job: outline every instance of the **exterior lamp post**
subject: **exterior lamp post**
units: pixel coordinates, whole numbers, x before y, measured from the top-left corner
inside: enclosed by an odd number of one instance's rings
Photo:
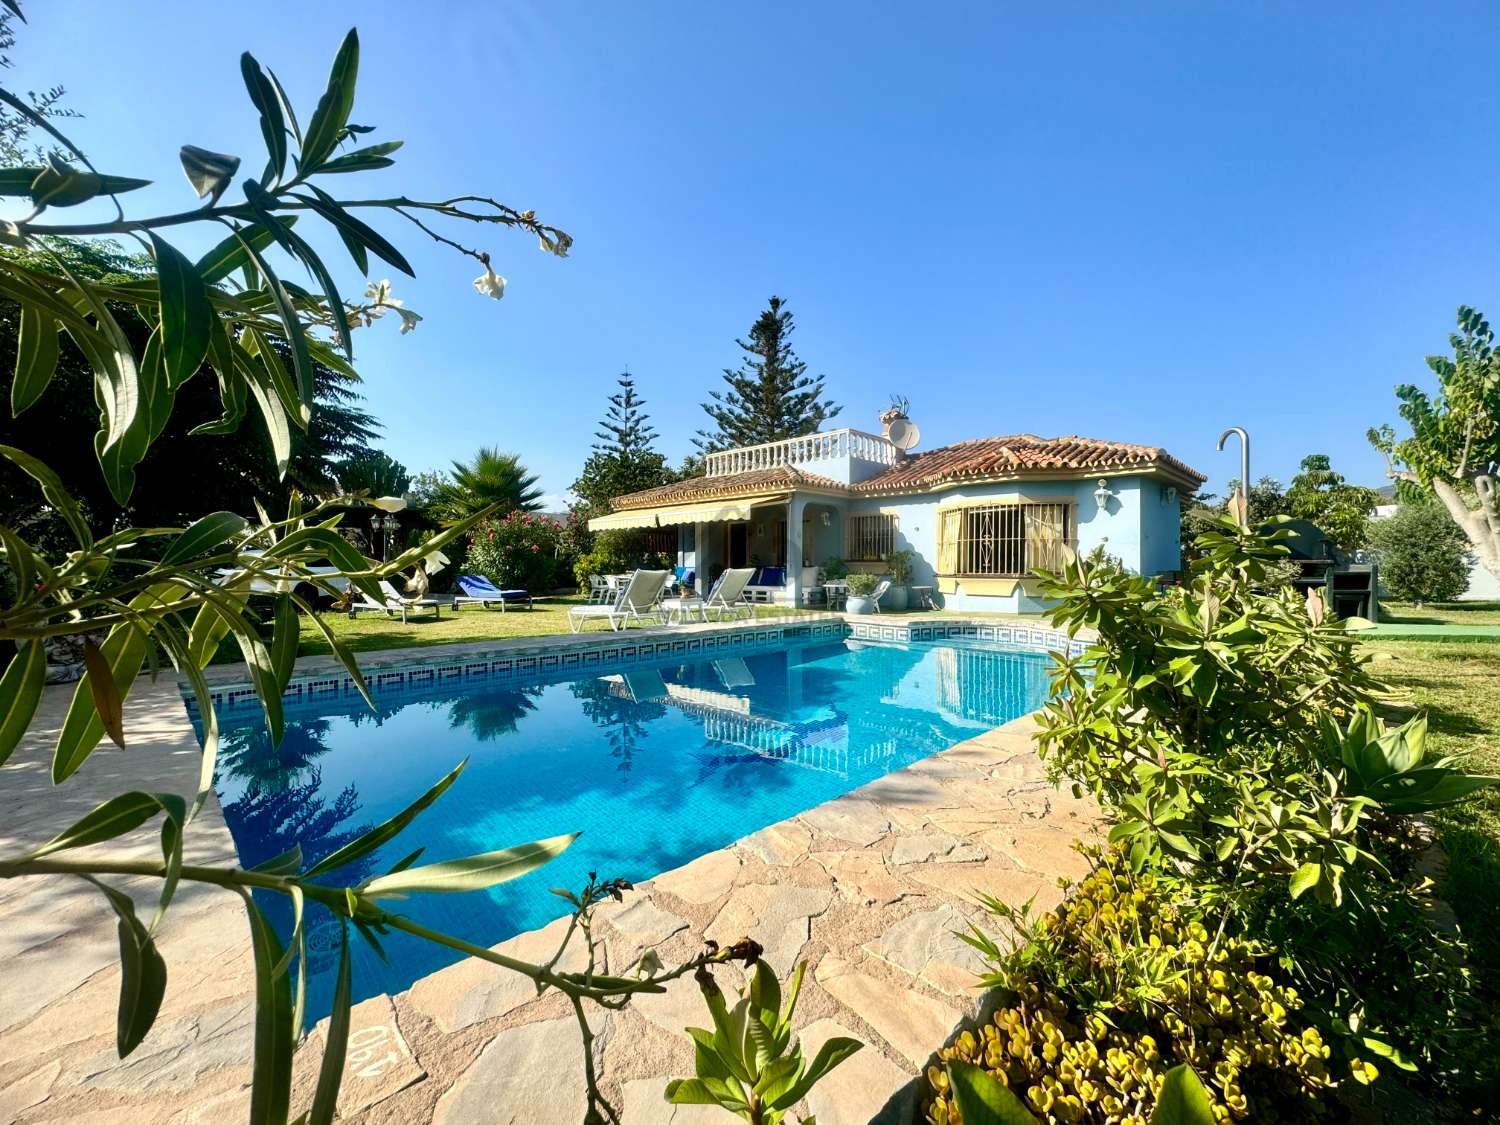
[[[378,513],[371,518],[371,526],[372,532],[380,546],[380,557],[382,562],[387,561],[389,536],[399,528],[399,521],[394,514],[382,516]]]
[[[1217,443],[1217,451],[1223,451],[1230,435],[1238,435],[1241,445],[1241,474],[1236,497],[1232,497],[1230,502],[1239,522],[1242,527],[1248,528],[1249,449],[1250,445],[1248,434],[1243,427],[1234,426],[1225,430],[1220,436]]]
[[[399,528],[399,521],[394,514],[401,511],[407,506],[404,496],[383,496],[368,501],[377,511],[371,520],[372,533],[380,543],[382,562],[386,561],[388,550],[388,536]],[[387,513],[382,518],[381,512]]]
[[[1100,511],[1107,514],[1109,501],[1117,495],[1110,489],[1107,480],[1101,478],[1093,494]]]

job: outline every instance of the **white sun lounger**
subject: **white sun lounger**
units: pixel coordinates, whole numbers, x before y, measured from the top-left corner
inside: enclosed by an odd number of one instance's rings
[[[726,569],[711,591],[704,607],[705,617],[712,613],[722,620],[726,615],[737,618],[754,616],[754,609],[744,598],[744,591],[755,572],[754,568]]]
[[[589,619],[606,620],[612,630],[620,630],[633,621],[641,625],[650,620],[661,624],[662,618],[657,601],[671,574],[665,570],[638,570],[630,578],[617,601],[606,605],[588,604],[571,607],[568,612],[569,628],[574,633],[578,633]]]
[[[430,608],[436,617],[440,617],[440,611],[443,606],[453,607],[451,598],[426,597],[418,598],[402,596],[387,580],[382,579],[379,584],[385,599],[383,604],[373,599],[367,594],[361,593],[359,600],[350,605],[348,613],[352,619],[360,612],[381,611],[389,615],[399,613],[403,624],[407,622],[408,613]]]

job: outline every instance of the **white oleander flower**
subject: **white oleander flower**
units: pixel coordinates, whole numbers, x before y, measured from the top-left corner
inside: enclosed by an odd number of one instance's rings
[[[429,574],[434,574],[450,563],[450,559],[440,550],[435,550],[426,555],[422,560],[421,567]]]
[[[649,978],[654,976],[662,970],[663,966],[662,960],[654,948],[648,948],[642,955],[638,964],[638,974],[642,977]]]
[[[406,334],[414,330],[419,322],[423,319],[421,315],[411,310],[398,307],[396,310],[402,321],[400,334]]]
[[[365,295],[375,306],[380,307],[400,308],[402,301],[391,296],[391,283],[387,278],[376,282],[369,283],[365,291]]]
[[[406,508],[408,502],[401,496],[383,496],[370,500],[371,505],[383,511],[391,513],[400,512]]]
[[[485,274],[474,280],[474,287],[478,293],[489,296],[497,300],[503,298],[507,282],[505,278],[496,274],[490,266],[486,265]]]

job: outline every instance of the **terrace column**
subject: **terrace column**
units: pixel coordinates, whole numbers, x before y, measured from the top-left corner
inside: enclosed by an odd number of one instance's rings
[[[790,595],[792,607],[800,606],[802,602],[803,515],[807,500],[803,497],[793,494],[787,501],[786,561],[786,588]]]

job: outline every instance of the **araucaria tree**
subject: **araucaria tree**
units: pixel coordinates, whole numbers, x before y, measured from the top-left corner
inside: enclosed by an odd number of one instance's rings
[[[1371,442],[1386,455],[1390,477],[1433,494],[1464,534],[1483,566],[1500,579],[1500,496],[1497,492],[1497,477],[1500,473],[1500,362],[1494,350],[1494,334],[1484,316],[1472,307],[1460,306],[1457,316],[1459,331],[1449,337],[1454,356],[1430,356],[1425,360],[1439,383],[1434,397],[1412,384],[1396,387],[1400,414],[1412,429],[1411,437],[1398,441],[1389,424],[1368,431]]]
[[[644,408],[646,402],[636,394],[632,376],[623,373],[617,380],[621,390],[608,398],[609,405],[589,458],[571,489],[579,499],[578,508],[588,515],[608,510],[609,502],[618,496],[669,483],[676,477],[664,456],[651,447],[657,435]]]
[[[711,401],[703,405],[715,428],[699,432],[693,443],[703,452],[776,441],[812,433],[841,411],[841,407],[824,401],[824,376],[807,376],[805,363],[798,359],[790,344],[794,318],[782,298],[773,296],[750,330],[750,339],[736,341],[746,353],[739,369],[724,369],[725,391],[710,391]]]

